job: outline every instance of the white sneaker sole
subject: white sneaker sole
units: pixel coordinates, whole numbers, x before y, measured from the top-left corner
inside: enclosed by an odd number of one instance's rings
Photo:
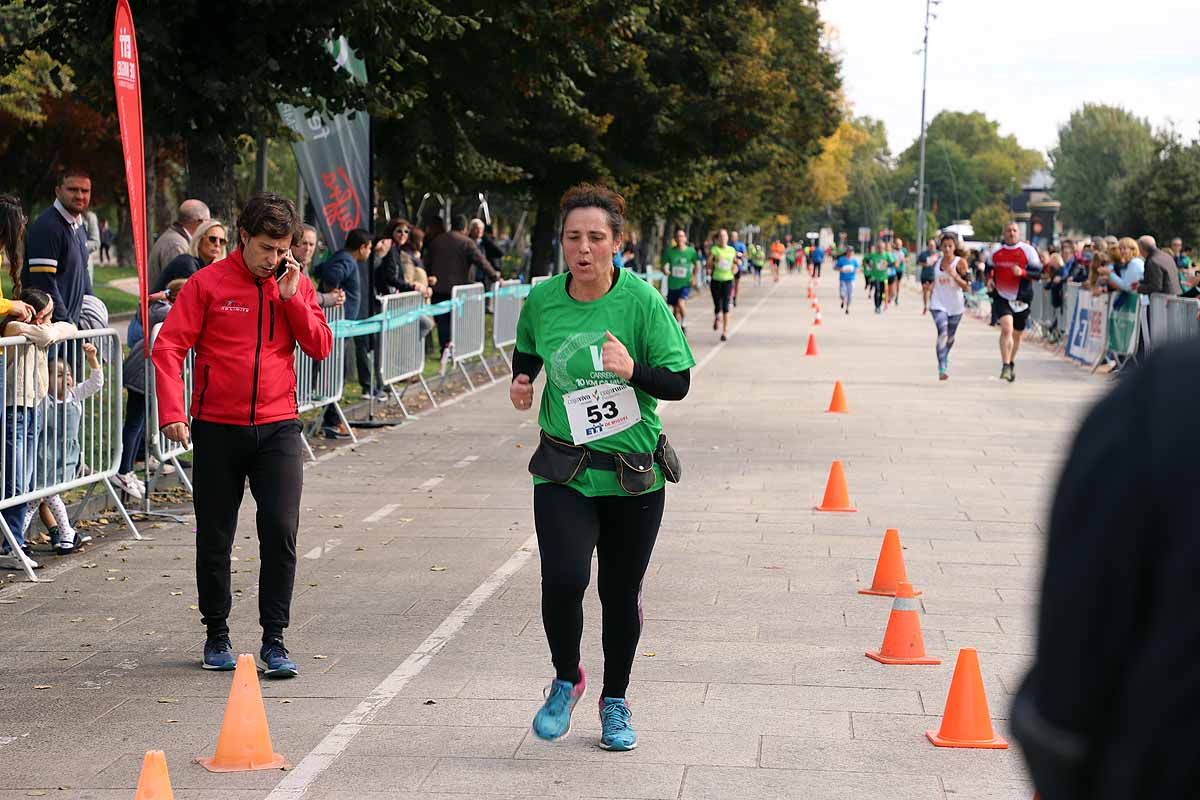
[[[637,749],[637,741],[634,742],[632,746],[619,748],[608,745],[601,741],[598,746],[605,751],[614,752],[628,752]]]

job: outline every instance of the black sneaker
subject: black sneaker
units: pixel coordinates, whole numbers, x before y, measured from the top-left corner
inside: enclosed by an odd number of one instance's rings
[[[1011,383],[1015,381],[1015,364],[1008,364],[1007,367],[1007,375],[1006,380]]]
[[[1001,371],[1000,376],[1000,380],[1011,381],[1010,374],[1011,376],[1011,366],[1008,364],[1004,364]]]

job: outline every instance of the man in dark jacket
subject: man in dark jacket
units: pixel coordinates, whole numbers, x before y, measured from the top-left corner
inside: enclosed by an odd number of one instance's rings
[[[1138,239],[1138,246],[1145,263],[1145,275],[1136,290],[1142,294],[1167,294],[1171,296],[1179,296],[1182,291],[1176,264],[1171,254],[1158,249],[1154,237],[1147,235]]]
[[[63,321],[78,325],[84,297],[92,291],[88,270],[89,260],[86,225],[82,214],[90,207],[91,181],[86,171],[68,168],[60,173],[55,190],[56,200],[28,228],[25,246],[25,261],[22,283],[27,288],[36,288],[46,292],[54,302],[52,321]]]
[[[1196,575],[1200,572],[1200,547],[1193,504],[1179,500],[1200,448],[1200,426],[1182,425],[1163,410],[1200,395],[1200,345],[1191,342],[1159,349],[1087,415],[1063,470],[1051,513],[1038,622],[1036,660],[1014,702],[1010,722],[1041,796],[1049,800],[1123,800],[1195,797],[1200,780],[1196,743],[1200,736],[1200,698],[1192,660],[1200,633],[1200,615],[1193,613]],[[1115,464],[1134,479],[1136,490],[1098,494],[1096,487],[1110,484]]]
[[[371,256],[372,242],[370,233],[361,229],[350,230],[347,235],[344,247],[315,268],[314,272],[319,284],[319,291],[325,293],[340,289],[344,295],[345,319],[359,319],[363,317],[364,288],[361,282],[360,268]],[[382,383],[377,374],[373,385],[370,356],[370,336],[357,336],[353,338],[358,378],[364,395],[372,391],[372,386],[381,391]],[[350,433],[341,420],[335,406],[331,404],[325,408],[323,420],[323,433],[328,438],[350,438]],[[341,365],[330,365],[336,370]]]
[[[454,286],[471,284],[470,271],[474,265],[493,280],[500,280],[500,275],[486,260],[473,240],[466,236],[468,221],[464,215],[456,215],[453,229],[439,236],[426,246],[424,260],[428,274],[438,280],[431,299],[435,303],[451,299]],[[451,321],[449,313],[436,316],[440,347],[444,350],[450,343]]]
[[[152,351],[161,431],[168,439],[185,444],[194,437],[193,499],[196,518],[196,566],[199,607],[207,631],[202,666],[213,671],[236,668],[227,622],[231,607],[230,561],[246,480],[257,503],[257,531],[260,545],[259,618],[263,633],[258,665],[268,677],[292,677],[298,672],[282,640],[290,619],[305,452],[297,411],[294,361],[297,344],[312,359],[322,361],[332,350],[332,333],[318,305],[314,289],[289,251],[300,235],[300,218],[290,200],[274,194],[259,194],[246,203],[237,224],[239,246],[231,255],[201,270],[188,280],[165,321]],[[194,351],[194,388],[190,411],[184,408],[182,370],[189,349]]]

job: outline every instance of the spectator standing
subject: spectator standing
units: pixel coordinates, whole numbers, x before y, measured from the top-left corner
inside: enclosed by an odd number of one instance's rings
[[[11,195],[0,195],[0,277],[6,265],[10,276],[13,300],[5,299],[1,281],[0,285],[0,317],[11,318],[24,323],[32,320],[34,313],[32,308],[18,299],[21,291],[20,271],[23,261],[23,243],[25,235],[26,218],[18,200]],[[4,374],[0,364],[0,375]]]
[[[35,315],[31,324],[10,320],[4,327],[3,336],[24,336],[33,347],[24,357],[7,359],[5,380],[8,392],[4,431],[4,479],[0,496],[9,497],[22,494],[30,490],[36,464],[38,433],[41,427],[40,410],[49,388],[47,348],[76,330],[69,322],[53,322],[53,300],[43,290],[26,288],[21,295],[22,301],[33,309]],[[26,504],[21,504],[5,509],[0,513],[26,557],[30,557],[30,550],[24,539]],[[19,566],[19,559],[15,553],[9,553],[12,557],[5,566]],[[5,552],[10,548],[6,539],[3,543]],[[34,561],[31,568],[38,568]]]
[[[1145,261],[1145,277],[1134,289],[1144,295],[1158,294],[1167,294],[1171,296],[1179,296],[1182,292],[1177,268],[1174,258],[1168,253],[1158,249],[1154,237],[1145,234],[1137,242],[1141,254]]]
[[[490,226],[486,226],[481,219],[471,219],[469,227],[469,238],[473,239],[483,255],[497,273],[501,273],[501,264],[504,253],[496,244],[490,232]],[[482,276],[476,276],[482,280]]]
[[[1170,254],[1175,261],[1177,268],[1184,269],[1191,264],[1184,263],[1183,244],[1181,237],[1174,237],[1171,242],[1171,252]]]
[[[454,217],[453,230],[447,231],[426,243],[425,262],[429,277],[436,280],[432,297],[434,304],[451,299],[453,287],[471,284],[470,276],[472,265],[493,280],[499,279],[499,274],[486,260],[474,242],[466,236],[468,220],[463,214]],[[440,348],[444,351],[451,342],[451,318],[449,314],[440,314],[436,318]]]
[[[344,247],[327,260],[315,268],[319,288],[323,293],[341,289],[345,298],[345,318],[350,320],[361,319],[363,293],[360,282],[359,265],[368,262],[372,253],[372,236],[364,229],[356,229],[348,232]],[[371,392],[372,376],[369,354],[370,345],[369,337],[358,336],[353,338],[358,378],[364,394]],[[335,406],[331,403],[324,412],[323,431],[326,438],[350,438],[350,432],[339,416]],[[381,386],[381,380],[374,385]]]
[[[99,235],[100,239],[99,256],[100,263],[103,264],[111,260],[111,256],[110,249],[115,236],[108,224],[107,219],[101,219],[99,223]]]
[[[101,236],[98,218],[93,210],[89,209],[83,215],[86,226],[88,254],[88,273],[89,283],[94,282],[94,271],[95,263],[98,258],[101,245]]]
[[[179,207],[176,220],[154,243],[149,254],[147,272],[147,280],[150,285],[155,285],[159,275],[174,258],[188,252],[190,240],[200,224],[208,220],[211,215],[206,204],[196,199],[187,199]]]
[[[302,224],[300,238],[292,250],[293,256],[301,266],[302,272],[307,275],[311,274],[313,257],[316,251],[318,242],[318,235],[315,227],[307,224]],[[317,290],[318,305],[323,308],[337,307],[345,303],[345,295],[343,291],[338,289],[323,293]]]
[[[228,243],[228,235],[224,226],[219,220],[209,219],[197,227],[195,234],[190,242],[188,252],[177,257],[170,262],[159,275],[155,283],[151,285],[151,291],[155,293],[162,292],[172,281],[188,278],[198,270],[225,257]]]
[[[59,174],[55,192],[56,198],[52,206],[40,215],[29,228],[26,244],[25,265],[22,281],[23,287],[41,289],[53,300],[53,322],[65,321],[78,324],[84,295],[91,293],[91,283],[88,277],[88,247],[86,226],[82,215],[90,205],[91,181],[85,170],[68,168]]]
[[[202,665],[207,669],[232,670],[235,666],[227,619],[231,608],[230,564],[239,511],[247,480],[257,505],[257,531],[260,544],[259,620],[264,632],[258,662],[267,678],[293,677],[298,671],[284,644],[283,634],[290,621],[305,451],[296,406],[295,352],[297,345],[311,358],[321,362],[332,350],[332,333],[316,301],[315,292],[289,251],[300,237],[300,218],[290,200],[268,192],[251,198],[238,218],[238,247],[230,256],[196,273],[187,283],[162,328],[153,353],[162,434],[185,445],[194,434],[193,473],[199,607],[207,632]],[[197,391],[193,396],[190,427],[183,403],[182,366],[189,350],[194,350]]]

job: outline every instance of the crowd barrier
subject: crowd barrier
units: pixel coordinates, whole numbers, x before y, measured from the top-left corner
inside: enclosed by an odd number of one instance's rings
[[[385,322],[381,326],[379,357],[380,361],[380,372],[384,385],[394,396],[402,412],[408,417],[412,416],[402,400],[410,385],[408,381],[416,377],[433,405],[437,408],[437,402],[423,375],[425,363],[425,341],[421,331],[422,297],[419,292],[413,291],[380,297],[381,313]],[[397,392],[396,383],[405,382],[404,388]]]
[[[1150,336],[1150,346],[1157,347],[1175,342],[1184,341],[1200,338],[1200,320],[1196,319],[1200,311],[1200,300],[1193,298],[1174,297],[1162,294],[1150,295],[1148,314],[1148,325]]]
[[[0,461],[0,508],[6,515],[32,501],[86,487],[90,492],[102,483],[134,537],[141,538],[111,481],[119,469],[122,447],[123,404],[121,339],[113,328],[71,333],[46,349],[39,349],[22,337],[0,338],[4,377],[0,391],[0,415],[3,419],[4,457]],[[0,533],[30,581],[37,581],[32,562],[22,554],[8,520],[0,515]],[[82,345],[88,341],[96,347],[104,383],[97,389],[89,379],[91,373]],[[42,385],[42,374],[48,376],[48,386]],[[65,385],[68,380],[75,384],[69,391]],[[89,392],[86,397],[77,397],[76,393]]]
[[[148,364],[145,384],[147,391],[146,397],[149,402],[148,424],[146,430],[153,447],[153,455],[162,464],[171,463],[188,492],[192,492],[192,485],[178,459],[192,450],[190,438],[187,446],[169,439],[161,433],[159,419],[156,386],[156,370]],[[184,408],[190,411],[193,393],[194,373],[194,351],[189,350],[183,365]],[[146,493],[146,510],[149,511],[149,500],[158,476],[157,472],[147,470]],[[151,333],[151,350],[162,328],[162,323],[155,325]]]
[[[517,338],[517,326],[524,294],[521,290],[523,286],[519,280],[509,280],[497,284],[494,294],[493,344],[511,370],[511,362],[504,348],[515,346]]]
[[[335,337],[330,355],[324,361],[317,361],[308,356],[298,345],[295,351],[296,397],[297,413],[302,414],[332,405],[339,418],[349,431],[353,442],[357,444],[357,439],[341,407],[345,385],[345,363],[348,339]],[[344,306],[334,306],[323,309],[326,320],[334,330],[343,322],[345,313]],[[304,436],[304,443],[311,459],[315,461],[315,455]],[[322,424],[319,418],[312,423],[313,430]]]
[[[483,356],[485,341],[485,287],[480,283],[453,286],[451,300],[453,307],[451,311],[451,341],[452,351],[451,358],[455,366],[459,368],[472,391],[476,388],[465,365],[466,360],[478,357],[491,383],[496,380]]]

